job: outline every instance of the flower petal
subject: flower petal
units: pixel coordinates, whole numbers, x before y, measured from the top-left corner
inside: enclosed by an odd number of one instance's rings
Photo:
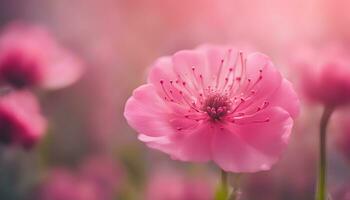
[[[153,140],[150,138],[144,138],[146,137],[139,138],[146,142],[149,147],[156,149],[171,155],[173,159],[184,161],[205,162],[211,160],[211,149],[210,149],[213,133],[214,135],[214,129],[207,124],[201,124],[191,130],[184,131],[180,131],[176,134],[171,135],[166,137],[153,138]]]
[[[83,73],[83,66],[80,60],[69,53],[63,50],[59,50],[61,51],[56,53],[61,55],[51,55],[52,57],[50,63],[42,67],[42,73],[44,73],[43,79],[41,83],[43,88],[50,89],[57,89],[66,87],[74,83],[80,78]],[[54,52],[51,53],[54,54]]]
[[[178,77],[182,81],[186,82],[186,87],[189,87],[190,90],[197,93],[203,91],[203,89],[207,87],[209,83],[208,75],[210,72],[207,65],[204,55],[197,51],[184,50],[176,53],[172,58],[174,71]]]
[[[160,136],[169,134],[173,134],[174,130],[171,126],[168,120],[168,114],[170,113],[170,109],[165,103],[158,95],[154,86],[149,84],[138,87],[134,92],[133,96],[129,98],[126,104],[124,114],[130,126],[137,130],[141,134],[152,136]]]
[[[232,73],[239,64],[238,51],[235,49],[229,46],[223,48],[222,46],[207,45],[203,45],[198,48],[198,49],[202,51],[205,55],[207,64],[208,72],[206,75],[206,79],[210,80],[209,84],[213,85],[211,86],[217,85],[218,88],[220,88],[225,84],[225,80],[226,78],[231,79],[233,79],[233,73]],[[231,67],[232,68],[232,72],[230,72]]]
[[[252,53],[247,56],[246,71],[246,75],[253,83],[259,79],[261,76],[261,79],[254,89],[256,91],[256,95],[255,99],[258,97],[266,96],[274,92],[279,86],[282,80],[281,74],[279,72],[274,66],[273,64],[267,56],[263,54],[259,53]],[[259,71],[262,70],[262,72]]]
[[[252,53],[247,56],[245,73],[242,78],[242,88],[245,88],[240,92],[245,94],[245,103],[241,105],[237,111],[241,111],[243,112],[246,110],[255,109],[262,106],[267,100],[268,103],[268,98],[276,92],[280,85],[282,80],[282,76],[273,65],[267,56],[263,54],[259,53]]]
[[[162,57],[158,59],[152,64],[152,66],[151,71],[150,71],[148,79],[148,83],[151,83],[155,85],[155,86],[159,86],[160,79],[161,80],[172,80],[176,79],[176,77],[172,67],[173,65],[172,61],[170,57]]]
[[[246,119],[246,123],[232,126],[227,126],[220,130],[218,130],[213,139],[213,160],[224,170],[238,173],[245,172],[255,172],[263,170],[269,170],[274,163],[276,163],[282,152],[286,148],[293,123],[289,113],[280,108],[275,107],[260,113],[250,119]],[[266,118],[264,117],[269,116],[270,121],[261,123],[256,121]]]
[[[300,111],[300,102],[296,93],[292,85],[288,80],[284,79],[283,80],[278,90],[269,98],[270,106],[277,106],[281,107],[287,111],[293,118],[297,117]]]
[[[183,100],[181,95],[178,90],[174,87],[175,83],[178,78],[175,73],[173,69],[173,63],[171,58],[169,57],[161,57],[153,64],[150,73],[149,72],[148,83],[149,83],[154,85],[158,93],[161,97],[166,98],[169,100],[172,100],[176,102],[182,102]],[[171,83],[172,80],[174,84]]]

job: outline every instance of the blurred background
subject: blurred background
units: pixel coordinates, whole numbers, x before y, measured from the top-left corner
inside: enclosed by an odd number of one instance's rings
[[[0,0],[0,26],[4,27],[10,22],[19,20],[31,24],[38,24],[46,27],[63,46],[71,50],[83,60],[85,72],[79,81],[64,89],[40,93],[40,102],[44,114],[49,122],[48,132],[36,147],[31,151],[26,151],[19,148],[8,148],[4,149],[0,171],[0,199],[9,200],[35,199],[54,200],[197,200],[211,200],[218,180],[218,169],[210,164],[206,165],[183,163],[171,160],[168,156],[148,148],[137,140],[137,134],[127,124],[123,116],[124,104],[135,88],[146,81],[147,68],[158,57],[171,54],[182,49],[191,49],[203,43],[228,44],[253,48],[270,56],[274,63],[291,82],[298,88],[297,80],[300,76],[295,71],[290,61],[299,45],[307,45],[316,46],[335,41],[350,47],[350,2],[346,0],[293,0],[288,1],[272,0],[219,0],[215,1],[207,0],[63,0]],[[319,105],[307,102],[300,93],[303,105],[303,110],[296,123],[289,147],[278,164],[270,171],[243,176],[242,183],[242,200],[308,200],[313,199],[316,172],[318,127],[321,110]],[[350,200],[350,148],[338,148],[337,138],[341,137],[340,125],[333,119],[330,129],[330,146],[329,187],[334,200]],[[345,107],[338,115],[346,115]]]

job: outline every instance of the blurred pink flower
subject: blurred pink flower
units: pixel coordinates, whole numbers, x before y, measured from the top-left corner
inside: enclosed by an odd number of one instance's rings
[[[346,183],[342,184],[338,184],[332,185],[331,194],[331,200],[350,200],[350,188],[349,183]]]
[[[146,188],[145,200],[211,200],[214,195],[214,188],[213,184],[210,179],[194,177],[189,178],[184,176],[177,172],[172,171],[164,171],[158,172],[150,178]]]
[[[67,170],[63,169],[57,169],[54,171],[52,171],[49,177],[41,189],[41,191],[39,199],[42,200],[100,200],[97,189],[93,183],[86,181],[77,179],[76,177]]]
[[[175,159],[186,161],[204,162],[212,160],[224,170],[235,172],[252,172],[270,169],[287,145],[293,124],[293,119],[298,114],[299,106],[299,101],[290,83],[280,75],[267,56],[259,53],[246,54],[229,47],[209,46],[203,46],[195,50],[183,50],[170,57],[161,57],[152,67],[147,84],[141,86],[135,90],[132,97],[127,101],[124,114],[130,125],[140,133],[139,139],[144,142],[150,147],[169,154]]]
[[[66,169],[56,169],[51,172],[48,177],[43,183],[39,190],[40,194],[41,200],[112,200],[117,190],[121,180],[121,170],[117,164],[110,158],[106,156],[93,156],[82,163],[76,172]]]
[[[322,103],[328,106],[335,106],[344,105],[350,103],[350,52],[340,45],[334,43],[324,47],[319,50],[313,49],[306,47],[300,51],[296,59],[295,64],[301,73],[301,82],[304,93],[310,100]]]
[[[32,147],[43,135],[46,129],[47,123],[45,118],[41,115],[40,108],[37,101],[36,97],[27,91],[22,91],[20,92],[13,92],[0,96],[0,142],[6,144],[18,144],[28,148]]]
[[[61,88],[73,83],[79,78],[82,72],[82,69],[80,61],[68,51],[59,46],[49,33],[42,27],[38,26],[31,26],[18,23],[12,23],[5,28],[0,38],[0,82],[4,84],[8,84],[14,87],[19,88],[34,86],[49,89]]]
[[[122,177],[123,177],[122,170],[118,164],[108,156],[93,156],[84,162],[80,169],[80,173],[82,177],[95,183],[97,187],[103,196],[102,200],[103,199],[113,199],[113,196],[120,186]]]

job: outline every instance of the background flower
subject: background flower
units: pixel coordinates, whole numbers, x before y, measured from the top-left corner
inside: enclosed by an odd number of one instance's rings
[[[82,200],[94,200],[101,199],[110,200],[114,199],[118,187],[121,181],[121,171],[116,163],[112,160],[103,156],[93,156],[82,163],[78,170],[70,170],[67,168],[58,168],[51,171],[43,182],[38,190],[39,199],[46,200],[50,199],[59,200],[73,199]]]
[[[350,60],[348,48],[343,45],[335,43],[317,49],[308,47],[301,48],[297,53],[300,57],[296,59],[295,63],[293,67],[300,68],[301,80],[301,84],[306,96],[310,99],[321,103],[325,105],[332,106],[345,105],[350,102],[350,83],[349,79],[350,73]]]
[[[210,200],[214,195],[214,185],[210,177],[187,176],[182,172],[177,170],[171,169],[159,169],[154,171],[151,175],[148,184],[147,182],[146,190],[144,198],[146,200]]]
[[[26,91],[22,91],[20,92],[11,92],[7,94],[0,96],[0,140],[2,144],[13,145],[13,144],[22,146],[25,148],[31,148],[42,137],[46,130],[47,123],[45,118],[42,116],[38,102],[35,96],[33,96],[30,92]]]
[[[29,87],[56,88],[64,87],[73,83],[79,78],[82,72],[81,64],[79,60],[69,52],[58,45],[47,31],[43,27],[26,25],[19,22],[14,22],[5,28],[0,38],[0,80],[3,84],[7,84],[17,88]]]

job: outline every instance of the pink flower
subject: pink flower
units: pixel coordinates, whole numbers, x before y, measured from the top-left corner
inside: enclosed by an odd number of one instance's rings
[[[115,164],[111,158],[104,156],[94,156],[83,162],[78,170],[74,171],[62,168],[56,169],[50,172],[47,178],[40,187],[39,191],[40,199],[45,200],[113,200],[119,185],[121,172],[119,167]]]
[[[201,178],[195,177],[187,178],[183,175],[178,172],[169,170],[164,170],[160,172],[158,170],[157,173],[151,177],[146,187],[146,191],[145,198],[147,200],[211,200],[214,195],[214,187],[209,178]]]
[[[31,94],[32,93],[25,91],[20,92],[14,92],[0,96],[0,143],[7,144],[18,144],[28,148],[32,147],[43,135],[46,129],[47,123],[45,118],[41,115],[40,108],[37,101],[36,97]]]
[[[6,27],[0,38],[0,81],[4,84],[8,84],[14,87],[19,88],[28,87],[32,86],[50,89],[62,88],[71,84],[79,78],[82,72],[81,64],[79,60],[68,51],[59,46],[49,33],[42,27],[36,26],[29,26],[17,23],[13,23]]]
[[[344,182],[346,183],[341,183],[333,184],[332,183],[331,188],[332,186],[331,191],[330,193],[331,199],[338,200],[350,200],[350,187],[348,182]]]
[[[141,86],[135,90],[132,97],[127,101],[124,114],[129,124],[139,132],[139,139],[144,142],[150,147],[169,154],[172,158],[184,161],[206,162],[212,160],[224,170],[235,172],[252,172],[269,169],[278,159],[288,142],[293,123],[293,118],[297,115],[299,107],[299,101],[290,83],[280,75],[267,56],[260,53],[252,53],[246,54],[229,47],[203,46],[195,50],[187,50],[181,51],[170,57],[163,57],[157,60],[151,69],[147,84]]]
[[[101,199],[98,194],[98,191],[93,182],[82,180],[77,179],[69,170],[63,169],[57,169],[52,171],[46,181],[40,189],[40,195],[39,199],[42,200],[97,200]]]
[[[296,65],[301,71],[301,84],[306,96],[311,100],[322,103],[328,106],[338,106],[350,103],[350,54],[341,46],[334,43],[323,48],[318,48],[322,50],[317,50],[306,48],[300,51],[302,55],[296,59]]]
[[[93,156],[84,162],[80,169],[80,174],[84,179],[89,180],[95,183],[101,194],[101,199],[113,199],[113,196],[118,189],[121,183],[122,176],[122,170],[118,164],[114,160],[107,156]]]

